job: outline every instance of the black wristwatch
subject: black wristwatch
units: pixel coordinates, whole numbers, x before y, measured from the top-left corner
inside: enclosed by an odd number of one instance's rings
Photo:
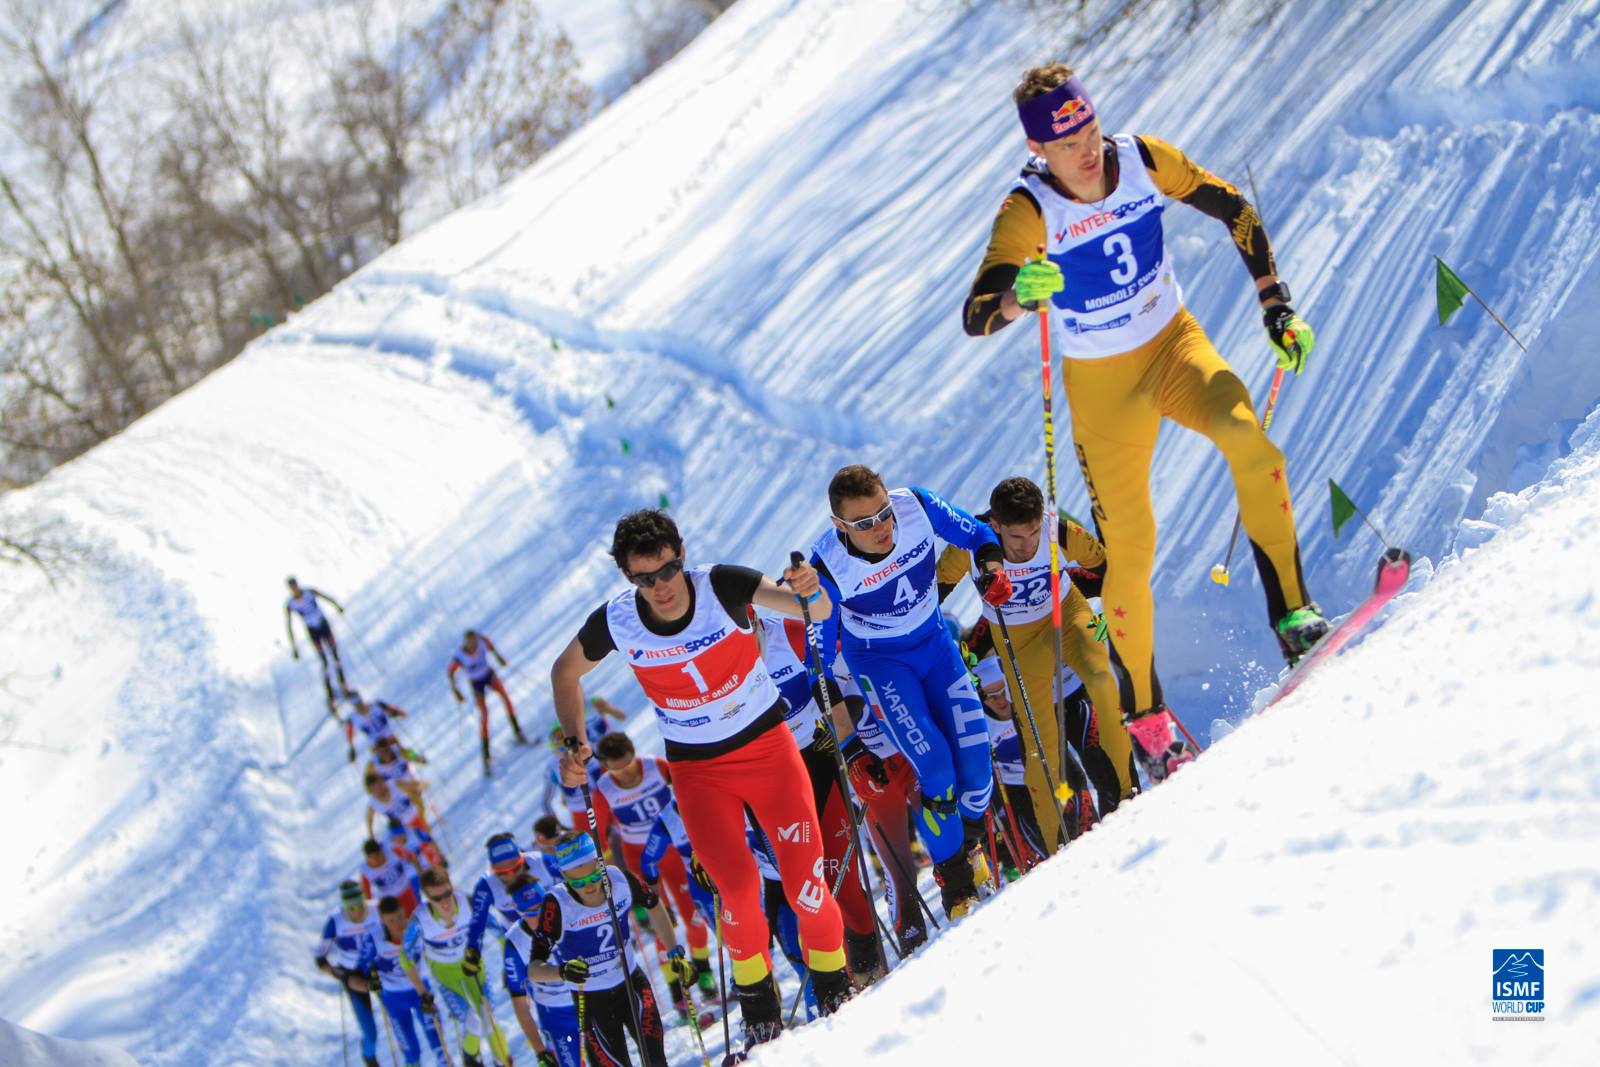
[[[1288,305],[1292,300],[1290,290],[1286,283],[1280,280],[1272,285],[1258,291],[1258,300],[1263,304],[1270,300],[1276,299]]]

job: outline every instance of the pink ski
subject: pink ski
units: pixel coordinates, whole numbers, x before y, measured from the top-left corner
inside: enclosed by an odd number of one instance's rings
[[[1389,548],[1380,560],[1373,592],[1291,669],[1276,693],[1264,706],[1271,707],[1295,690],[1317,664],[1330,659],[1352,640],[1364,632],[1377,614],[1404,586],[1409,576],[1410,556],[1404,549]]]

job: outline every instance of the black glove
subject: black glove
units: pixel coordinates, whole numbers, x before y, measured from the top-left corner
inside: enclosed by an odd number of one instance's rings
[[[560,968],[560,972],[563,979],[574,984],[581,984],[588,979],[590,971],[587,961],[580,957],[565,962]]]
[[[477,976],[481,971],[481,951],[476,947],[469,945],[465,951],[461,968],[463,974],[469,978]]]
[[[817,753],[828,754],[835,750],[835,743],[833,731],[827,723],[819,716],[815,726],[811,746]]]
[[[346,982],[351,972],[349,969],[341,965],[332,965],[329,972],[338,980],[342,983]]]
[[[852,785],[863,799],[880,796],[889,783],[889,776],[880,758],[867,749],[857,733],[844,746],[842,752],[847,762],[847,772]]]
[[[697,884],[706,891],[714,894],[718,891],[712,879],[700,863],[697,856],[691,856],[689,867],[690,875]]]
[[[426,992],[420,995],[420,1005],[421,1009],[424,1013],[429,1015],[436,1014],[437,1010],[437,1005],[431,992]]]

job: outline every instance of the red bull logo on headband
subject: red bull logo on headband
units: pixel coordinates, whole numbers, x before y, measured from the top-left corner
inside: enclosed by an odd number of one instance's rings
[[[1018,105],[1019,117],[1029,138],[1041,142],[1054,140],[1067,135],[1089,124],[1097,117],[1093,104],[1080,81],[1074,76],[1048,92]]]

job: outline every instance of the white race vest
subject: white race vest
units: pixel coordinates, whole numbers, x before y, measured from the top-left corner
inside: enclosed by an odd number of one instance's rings
[[[776,705],[780,696],[761,660],[756,636],[724,610],[710,583],[708,566],[686,571],[695,593],[694,615],[686,629],[666,638],[650,631],[639,616],[635,592],[630,587],[607,604],[607,622],[614,644],[624,654],[656,712],[662,737],[667,741],[687,746],[708,746],[737,735]]]
[[[1049,524],[1043,522],[1038,545],[1034,554],[1027,562],[1019,563],[1003,560],[1004,570],[1012,585],[1012,595],[1003,606],[1006,623],[1010,626],[1036,621],[1051,616],[1050,591],[1050,542],[1043,527]],[[997,622],[994,608],[980,598],[982,615],[992,623]],[[981,574],[974,558],[969,572],[975,580]],[[1061,580],[1063,591],[1069,579],[1063,574]]]
[[[300,596],[288,598],[287,605],[301,617],[308,628],[317,628],[326,624],[326,619],[321,610],[314,594],[309,591],[303,591]]]
[[[870,639],[898,637],[911,634],[938,612],[935,569],[935,531],[916,495],[910,489],[897,489],[887,493],[895,518],[895,545],[883,559],[874,563],[850,553],[840,535],[831,526],[812,547],[838,586],[841,596],[840,610],[844,629],[851,637]]]
[[[612,988],[623,981],[622,961],[624,952],[629,973],[638,965],[631,943],[626,940],[618,947],[610,904],[603,898],[599,904],[592,906],[581,903],[565,884],[552,888],[549,899],[557,900],[561,913],[561,937],[551,961],[557,965],[576,958],[584,958],[589,965],[589,974],[583,986],[587,990]],[[611,899],[626,939],[627,933],[626,918],[633,902],[627,880],[615,866],[606,868],[612,886]]]
[[[804,623],[782,617],[763,614],[758,617],[764,629],[765,642],[764,659],[768,672],[787,702],[786,723],[798,746],[803,749],[813,743],[816,725],[820,718],[820,711],[813,696],[810,676],[805,662],[794,648],[793,639],[805,640]]]
[[[1085,203],[1066,198],[1041,174],[1031,172],[1044,166],[1036,158],[1013,189],[1025,189],[1040,206],[1047,232],[1049,258],[1061,267],[1066,288],[1052,298],[1054,343],[1062,357],[1082,359],[1102,358],[1125,353],[1154,338],[1180,310],[1183,295],[1166,253],[1162,222],[1164,196],[1153,182],[1132,135],[1119,135],[1112,139],[1118,156],[1118,187],[1103,201]]]
[[[428,958],[437,963],[457,962],[463,959],[468,942],[468,930],[471,919],[471,906],[465,895],[457,891],[455,895],[456,908],[454,921],[447,922],[434,912],[435,904],[425,899],[413,914],[413,921],[418,924]]]
[[[620,836],[625,843],[642,845],[646,842],[658,816],[673,803],[673,793],[656,760],[646,756],[636,761],[641,769],[640,782],[630,787],[623,787],[609,771],[596,778],[595,786],[602,794],[609,805]]]

